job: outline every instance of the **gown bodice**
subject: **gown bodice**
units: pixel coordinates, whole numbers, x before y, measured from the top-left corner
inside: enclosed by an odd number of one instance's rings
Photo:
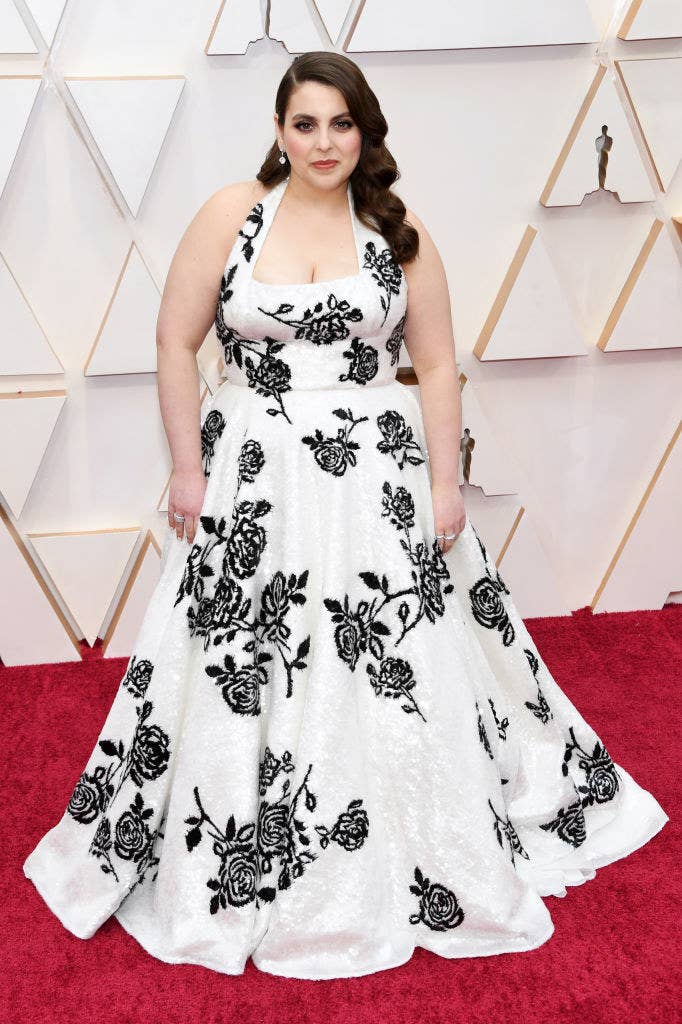
[[[273,284],[257,281],[252,272],[289,180],[289,176],[271,189],[250,211],[229,254],[222,278],[215,323],[217,335],[223,350],[228,383],[278,390],[373,387],[395,381],[407,306],[407,280],[382,235],[361,222],[357,216],[350,181],[346,188],[360,272],[328,281],[292,284]]]

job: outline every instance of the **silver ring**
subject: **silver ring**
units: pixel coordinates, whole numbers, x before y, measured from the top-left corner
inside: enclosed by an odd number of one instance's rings
[[[456,539],[457,535],[456,533],[450,534],[440,533],[442,534],[436,534],[436,539],[445,539],[449,540]]]
[[[185,517],[177,513],[173,513],[173,517],[175,521],[179,522],[183,522],[185,521]]]

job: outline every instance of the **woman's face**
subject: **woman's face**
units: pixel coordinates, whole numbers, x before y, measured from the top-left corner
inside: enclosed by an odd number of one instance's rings
[[[314,81],[308,81],[295,88],[290,97],[284,124],[281,128],[275,115],[275,125],[280,149],[284,149],[288,157],[292,172],[313,186],[332,190],[349,177],[359,160],[362,138],[361,132],[350,115],[343,94],[334,87]],[[314,166],[319,161],[334,161],[333,165],[327,168]]]

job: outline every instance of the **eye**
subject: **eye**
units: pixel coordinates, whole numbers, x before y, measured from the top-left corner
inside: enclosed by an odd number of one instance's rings
[[[296,129],[300,129],[306,132],[311,124],[312,123],[308,121],[300,121],[295,124]],[[353,127],[353,122],[347,119],[340,119],[334,124],[341,125],[345,128],[349,129]]]

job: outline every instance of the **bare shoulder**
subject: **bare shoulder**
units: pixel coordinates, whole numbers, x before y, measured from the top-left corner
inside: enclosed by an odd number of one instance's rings
[[[255,179],[247,181],[226,184],[210,195],[200,208],[194,218],[195,222],[208,232],[212,233],[223,244],[231,238],[233,242],[237,231],[243,224],[249,212],[267,191],[259,181]]]
[[[410,263],[406,264],[406,267],[413,267],[418,263],[423,267],[432,266],[439,261],[439,255],[434,242],[426,227],[420,218],[411,210],[406,208],[405,221],[417,230],[419,237],[419,250],[417,258]]]

